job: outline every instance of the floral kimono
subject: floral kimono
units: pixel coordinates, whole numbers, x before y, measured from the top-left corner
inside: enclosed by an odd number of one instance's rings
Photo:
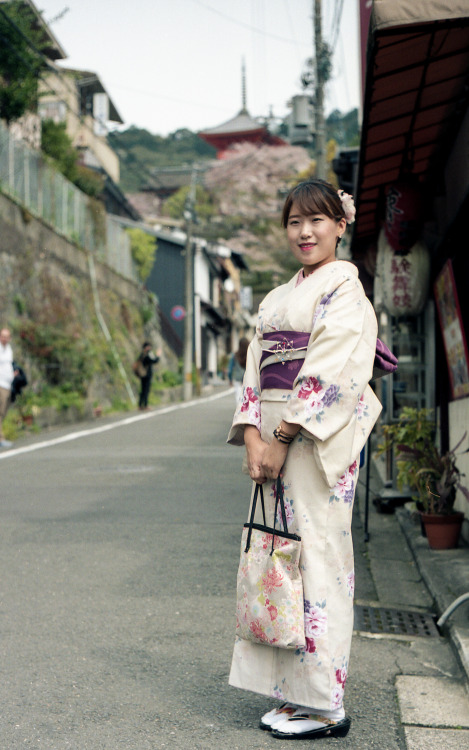
[[[366,297],[355,266],[345,261],[334,261],[319,268],[300,283],[299,275],[269,293],[260,306],[256,334],[249,347],[242,399],[235,413],[228,443],[243,445],[245,425],[255,425],[266,442],[271,442],[273,431],[282,420],[302,426],[289,448],[283,471],[288,527],[303,538],[300,565],[303,578],[306,646],[295,650],[278,649],[249,642],[236,637],[230,679],[231,685],[305,706],[330,710],[341,707],[347,674],[353,625],[354,568],[351,529],[352,508],[358,476],[359,455],[381,410],[381,406],[370,386],[377,339],[377,322],[372,306]],[[275,484],[264,486],[268,522],[273,520]]]

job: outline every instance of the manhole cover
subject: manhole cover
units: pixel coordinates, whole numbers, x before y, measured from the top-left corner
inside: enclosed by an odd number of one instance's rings
[[[380,634],[388,634],[435,637],[439,635],[434,619],[431,614],[380,607],[374,607],[363,605],[354,605],[354,628],[359,631]]]

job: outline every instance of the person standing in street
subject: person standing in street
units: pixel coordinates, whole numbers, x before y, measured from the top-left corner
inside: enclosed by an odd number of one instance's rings
[[[228,378],[231,386],[234,386],[235,392],[235,402],[237,404],[241,397],[243,380],[246,367],[246,358],[249,345],[248,339],[244,337],[240,339],[237,351],[231,354],[228,367]]]
[[[3,423],[10,403],[11,393],[11,388],[15,373],[13,366],[13,357],[12,348],[10,343],[11,337],[9,329],[5,328],[0,330],[0,448],[6,448],[11,447],[12,443],[5,438],[3,431]]]
[[[267,485],[264,491],[266,517],[273,520],[277,477],[282,477],[288,531],[301,537],[300,569],[303,581],[305,646],[290,650],[236,637],[229,681],[230,685],[281,700],[260,719],[260,727],[280,739],[316,739],[329,736],[344,737],[352,724],[344,709],[344,691],[348,672],[353,626],[354,563],[351,531],[352,509],[358,477],[359,456],[382,408],[369,383],[372,377],[377,338],[376,316],[359,280],[356,265],[336,259],[336,249],[348,224],[355,218],[353,199],[324,180],[312,179],[300,183],[287,195],[282,218],[290,250],[301,267],[289,282],[272,290],[260,305],[256,332],[248,351],[242,398],[235,413],[227,442],[245,446],[249,473],[254,483]],[[254,521],[263,524],[259,509]]]
[[[137,361],[139,363],[137,373],[141,382],[141,386],[139,398],[139,409],[143,411],[148,410],[148,399],[151,385],[153,370],[153,365],[158,364],[161,354],[161,349],[158,350],[155,355],[152,354],[150,342],[144,341],[141,352]]]

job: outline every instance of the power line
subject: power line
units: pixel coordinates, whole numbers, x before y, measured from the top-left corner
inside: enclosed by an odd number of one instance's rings
[[[70,10],[68,6],[63,9],[55,16],[45,23],[49,26],[54,23],[55,23],[63,18]]]
[[[281,42],[293,45],[298,46],[298,42],[294,40],[290,39],[268,32],[263,29],[258,28],[234,18],[206,3],[201,0],[193,0],[191,1],[218,15],[228,21],[234,24],[242,27],[248,30],[259,34],[263,36],[271,38]]]
[[[215,105],[201,102],[200,100],[196,101],[183,99],[160,94],[153,92],[136,89],[112,82],[111,84],[114,88],[119,89],[133,93],[150,97],[157,99],[162,99],[178,103],[202,106],[205,109],[209,108],[214,110],[226,112],[227,108],[223,107],[219,107]]]
[[[342,16],[344,5],[344,0],[335,0],[334,5],[330,29],[328,36],[330,41],[327,46],[329,47],[332,62],[333,56],[336,56],[338,49],[338,43],[340,46],[340,51],[343,56],[343,48],[342,39],[340,36],[340,31]],[[337,78],[332,77],[326,83],[329,94],[332,87],[337,84]],[[347,78],[348,70],[347,65],[340,73],[340,64],[338,76],[345,75]],[[350,103],[348,86],[346,86],[346,95]],[[340,102],[337,103],[337,108],[340,108]]]
[[[337,22],[337,16],[340,0],[334,0],[333,14],[330,26],[330,38],[332,42],[332,39],[334,34],[334,30]]]
[[[336,0],[335,7],[335,13],[332,24],[331,33],[331,40],[330,45],[333,52],[336,46],[340,30],[341,19],[343,10],[344,0]]]
[[[295,32],[295,28],[292,20],[290,4],[290,0],[283,0],[286,14],[288,19],[289,29],[293,36]],[[297,53],[301,65],[302,62],[302,56],[298,48],[300,47],[300,43],[295,39],[295,45],[297,48]]]

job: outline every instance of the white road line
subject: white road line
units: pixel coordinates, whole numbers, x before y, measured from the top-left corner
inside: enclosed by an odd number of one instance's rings
[[[140,421],[153,418],[173,412],[179,409],[183,409],[217,400],[233,393],[235,389],[231,388],[220,393],[186,402],[179,403],[153,411],[128,417],[109,424],[84,430],[74,432],[57,438],[46,440],[23,447],[10,449],[0,452],[0,460],[4,460],[13,457],[45,448],[101,433],[134,423]]]

